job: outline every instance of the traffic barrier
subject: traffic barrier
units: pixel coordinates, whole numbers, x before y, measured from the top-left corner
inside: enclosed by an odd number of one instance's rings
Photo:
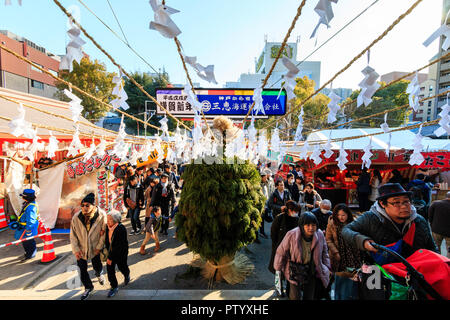
[[[43,234],[38,234],[38,235],[25,238],[8,243],[0,245],[0,248],[6,247],[11,245],[18,244],[25,241],[33,239],[44,236],[49,235],[51,234],[50,229],[49,231]]]
[[[44,231],[42,239],[44,241],[44,245],[43,254],[41,261],[43,263],[47,263],[52,261],[56,259],[57,257],[55,254],[52,237],[51,238],[51,233],[49,227],[48,229],[40,218],[39,220],[39,224],[38,228],[39,232]]]
[[[8,227],[8,225],[6,217],[4,210],[4,199],[0,199],[0,229],[7,227]]]

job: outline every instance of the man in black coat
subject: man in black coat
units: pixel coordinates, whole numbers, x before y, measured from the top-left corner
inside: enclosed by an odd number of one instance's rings
[[[178,182],[178,180],[175,173],[171,171],[171,167],[170,165],[166,165],[164,168],[164,174],[165,172],[168,176],[168,180],[170,184],[172,184],[176,191],[180,189]]]
[[[344,227],[342,231],[342,235],[344,240],[354,245],[360,250],[365,250],[373,254],[378,252],[370,243],[374,243],[385,246],[396,243],[403,238],[404,241],[401,247],[400,254],[406,258],[419,249],[426,249],[439,253],[438,249],[433,239],[429,225],[425,219],[420,215],[416,213],[414,206],[411,205],[411,193],[404,190],[400,184],[395,183],[393,184],[386,184],[378,188],[379,192],[379,196],[376,203],[372,206],[370,211],[365,212],[363,215]],[[411,228],[412,241],[407,241],[407,234]],[[406,242],[413,242],[409,244]]]
[[[332,215],[331,207],[332,205],[330,201],[331,200],[325,199],[320,202],[320,204],[319,208],[316,208],[310,211],[317,217],[318,223],[319,223],[318,228],[323,231],[324,235],[328,224],[329,217]]]
[[[144,206],[145,201],[143,188],[139,182],[139,177],[136,175],[131,176],[124,190],[124,204],[128,211],[127,217],[131,217],[132,229],[130,235],[140,234],[141,230],[140,212]]]
[[[287,180],[285,183],[285,187],[289,192],[293,200],[298,203],[300,195],[300,192],[298,187],[295,181],[294,175],[292,173],[288,173],[287,176]]]
[[[169,225],[169,216],[173,209],[177,204],[174,190],[172,184],[169,183],[167,174],[163,173],[159,184],[155,186],[152,192],[152,196],[150,206],[160,206],[163,218],[163,222],[160,233],[166,235],[169,233],[167,232]]]
[[[292,198],[288,190],[285,190],[285,186],[283,181],[282,180],[278,180],[275,185],[276,189],[275,190],[272,194],[269,199],[268,205],[271,210],[272,210],[272,214],[274,218],[279,214],[281,213],[282,209],[285,205],[288,200],[292,200]]]

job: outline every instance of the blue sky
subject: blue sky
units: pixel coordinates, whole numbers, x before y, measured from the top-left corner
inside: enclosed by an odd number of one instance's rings
[[[167,0],[166,4],[181,11],[171,17],[183,33],[178,37],[187,55],[196,56],[202,65],[214,64],[216,77],[220,88],[227,81],[237,81],[241,73],[252,72],[254,68],[254,59],[259,56],[264,44],[264,35],[268,36],[268,41],[282,41],[301,1],[297,0]],[[393,71],[412,71],[426,64],[438,51],[438,40],[426,48],[421,43],[441,24],[442,0],[424,0],[419,6],[371,50],[371,65],[380,75]],[[416,0],[379,0],[375,5],[334,39],[308,59],[321,62],[321,85],[330,78],[379,35]],[[186,83],[186,77],[173,40],[165,38],[156,31],[148,29],[154,15],[148,0],[109,0],[131,45],[138,52],[157,70],[164,67],[173,83]],[[25,37],[55,54],[64,54],[67,41],[67,18],[52,0],[24,0],[21,7],[13,0],[13,6],[4,6],[4,1],[0,0],[0,29],[6,29],[18,35]],[[152,71],[76,0],[60,0],[65,7],[79,6],[81,15],[81,25],[128,71]],[[319,0],[308,0],[289,40],[295,42],[297,35],[301,37],[298,56],[300,60],[314,50],[315,39],[308,39],[318,20],[318,16],[313,9]],[[333,5],[334,18],[329,29],[322,25],[318,34],[318,44],[325,40],[375,0],[342,0]],[[347,87],[355,89],[363,78],[361,71],[366,65],[367,58],[363,57],[334,81],[333,87]],[[93,11],[120,35],[122,35],[106,0],[83,0]],[[85,37],[81,36],[87,43],[83,48],[86,53],[106,64],[108,71],[118,72],[109,60]],[[197,77],[192,69],[188,66],[193,81],[207,87],[213,87]]]

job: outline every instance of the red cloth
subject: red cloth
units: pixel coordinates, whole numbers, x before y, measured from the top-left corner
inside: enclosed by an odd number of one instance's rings
[[[434,252],[424,249],[420,249],[406,259],[416,270],[422,274],[427,282],[440,294],[443,299],[450,300],[450,259]],[[406,277],[407,272],[406,267],[403,263],[393,263],[381,266],[389,273],[402,277]]]

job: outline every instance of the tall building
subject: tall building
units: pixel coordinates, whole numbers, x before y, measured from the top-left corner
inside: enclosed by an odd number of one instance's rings
[[[440,60],[437,64],[436,77],[436,85],[437,89],[435,94],[442,93],[450,88],[450,59]],[[433,116],[430,120],[436,119],[438,114],[441,112],[442,108],[441,108],[446,102],[446,95],[435,98],[434,105],[434,109]],[[450,17],[446,19],[447,13],[450,9],[450,0],[443,0],[443,8],[442,12],[441,25],[445,23],[448,25],[450,24]],[[450,50],[443,50],[442,45],[445,40],[445,36],[441,36],[439,43],[439,51],[438,58],[448,53]]]
[[[57,91],[54,79],[33,66],[15,57],[11,54],[1,49],[0,50],[0,87],[15,90],[48,98],[55,98],[54,95]],[[50,71],[52,74],[57,75],[61,58],[51,53],[47,52],[45,48],[39,46],[25,38],[18,36],[7,30],[0,30],[0,41],[3,45],[26,58],[30,60],[44,69]]]
[[[258,59],[255,60],[255,73],[250,73],[242,74],[237,82],[227,82],[225,86],[227,88],[255,88],[261,86],[264,80],[272,66],[281,47],[282,43],[276,42],[268,42],[266,41],[263,49]],[[316,91],[320,86],[320,73],[321,61],[303,61],[298,67],[300,71],[297,76],[302,77],[306,76],[310,79],[314,80]],[[274,69],[267,83],[266,88],[280,88],[282,83],[282,77],[287,71],[280,59]],[[291,60],[296,65],[301,61],[297,61],[297,52],[298,42],[295,43],[287,43],[281,57],[285,56]]]
[[[417,112],[413,111],[411,119],[413,121],[418,121],[423,122],[432,120],[436,118],[435,107],[435,99],[430,99],[419,103],[419,107]],[[424,81],[420,83],[420,87],[419,100],[422,100],[424,98],[434,96],[436,93],[436,84],[437,64],[432,64],[429,68],[428,78]],[[434,56],[431,60],[435,60],[438,56]]]

